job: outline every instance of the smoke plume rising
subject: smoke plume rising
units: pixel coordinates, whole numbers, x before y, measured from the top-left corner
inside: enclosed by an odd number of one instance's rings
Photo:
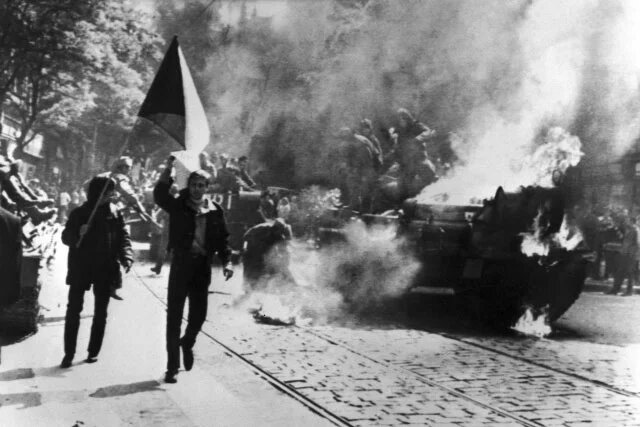
[[[276,27],[269,27],[269,23],[250,19],[244,28],[231,27],[226,45],[208,56],[207,74],[211,76],[206,95],[216,108],[208,113],[216,136],[213,147],[236,155],[251,150],[257,167],[267,170],[289,167],[297,172],[280,177],[278,183],[294,187],[327,177],[321,153],[331,150],[333,134],[343,125],[354,126],[361,117],[372,117],[377,129],[393,126],[393,112],[399,107],[408,107],[419,119],[443,134],[453,131],[463,137],[455,148],[462,165],[476,169],[492,169],[496,178],[511,166],[511,162],[533,153],[540,142],[539,135],[552,126],[560,126],[582,140],[587,159],[620,156],[634,143],[640,130],[639,80],[640,60],[636,47],[640,37],[640,5],[633,0],[530,0],[502,1],[371,0],[355,2],[326,0],[322,1],[288,1]]]

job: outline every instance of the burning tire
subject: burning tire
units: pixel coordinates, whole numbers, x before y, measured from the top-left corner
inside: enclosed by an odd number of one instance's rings
[[[533,308],[540,308],[548,306],[548,315],[549,321],[554,321],[561,317],[571,306],[577,299],[582,291],[586,277],[587,263],[578,255],[574,255],[558,260],[553,264],[546,267],[542,279],[544,279],[531,284],[531,290],[527,300]]]
[[[463,288],[460,294],[465,304],[474,316],[495,328],[504,329],[512,327],[529,307],[536,316],[546,312],[550,322],[557,320],[571,307],[582,291],[586,274],[586,264],[580,256],[574,255],[559,259],[541,261],[539,258],[523,258],[515,260],[493,262],[486,266],[479,281]]]

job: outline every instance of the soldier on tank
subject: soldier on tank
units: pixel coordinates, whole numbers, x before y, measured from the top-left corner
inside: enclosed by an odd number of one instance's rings
[[[415,119],[407,109],[402,108],[397,111],[398,124],[394,131],[396,141],[394,150],[391,156],[399,166],[399,176],[398,183],[400,199],[416,196],[421,189],[435,181],[437,177],[434,165],[430,159],[427,149],[427,142],[435,136],[435,131]]]
[[[248,164],[249,162],[248,157],[243,155],[244,156],[239,157],[238,160],[239,177],[243,184],[245,188],[252,190],[256,190],[257,186],[255,182],[248,172]]]
[[[213,188],[215,192],[229,193],[238,194],[242,190],[249,190],[242,182],[239,177],[239,169],[236,167],[227,154],[220,154],[220,160],[221,168],[219,168],[217,177],[214,181]]]

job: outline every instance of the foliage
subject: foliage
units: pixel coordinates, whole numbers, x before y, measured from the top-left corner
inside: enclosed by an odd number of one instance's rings
[[[93,149],[87,142],[103,138],[108,141],[120,140],[133,122],[138,107],[144,95],[144,88],[149,85],[161,54],[158,48],[159,38],[152,28],[149,17],[126,1],[108,0],[92,0],[80,2],[68,0],[54,2],[43,0],[9,0],[1,4],[0,45],[0,61],[3,67],[0,73],[0,100],[7,100],[6,107],[21,120],[22,128],[17,140],[19,151],[36,132],[45,134],[49,146],[58,145],[70,160],[82,159],[84,154]],[[111,143],[98,145],[104,151],[113,152],[120,143]]]
[[[161,55],[158,36],[150,27],[149,17],[125,3],[114,0],[103,2],[95,10],[91,20],[77,22],[72,33],[68,34],[68,42],[82,52],[82,63],[73,71],[64,73],[52,92],[43,99],[43,110],[40,122],[41,128],[67,136],[80,130],[81,136],[77,141],[81,143],[91,139],[96,125],[101,136],[114,140],[122,140],[134,122],[137,110],[151,81]],[[113,152],[116,147],[102,144],[104,150]],[[117,141],[116,146],[120,146],[121,141]]]
[[[69,35],[78,23],[91,18],[98,1],[77,2],[69,0],[55,2],[40,0],[8,0],[0,3],[0,106],[9,100],[22,121],[22,130],[19,143],[23,142],[41,110],[43,98],[54,91],[61,82],[69,78],[69,74],[78,68],[84,62],[82,50],[70,40]]]

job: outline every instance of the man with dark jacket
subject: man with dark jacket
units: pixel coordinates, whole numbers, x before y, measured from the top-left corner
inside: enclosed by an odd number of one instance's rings
[[[93,286],[95,301],[94,313],[88,350],[87,362],[91,363],[96,362],[102,343],[106,325],[107,311],[111,288],[122,280],[119,263],[128,271],[131,267],[133,260],[130,238],[125,226],[124,218],[112,202],[116,184],[108,177],[95,177],[90,182],[86,202],[71,212],[62,235],[62,242],[69,247],[67,282],[69,286],[68,303],[66,312],[64,337],[65,355],[61,364],[63,368],[70,367],[75,353],[77,337],[84,300],[84,293]],[[95,214],[89,223],[89,219],[95,208]]]
[[[178,197],[174,198],[169,192],[173,181],[171,177],[174,158],[170,156],[166,167],[154,189],[154,199],[156,204],[169,213],[169,248],[173,255],[169,277],[166,340],[168,358],[165,382],[175,384],[180,362],[180,348],[182,348],[185,370],[191,370],[194,361],[193,350],[197,335],[206,319],[208,299],[208,288],[210,284],[213,255],[217,254],[223,264],[223,274],[227,280],[234,274],[229,261],[231,251],[227,243],[228,233],[222,207],[205,196],[210,175],[201,169],[190,174],[187,183],[187,188],[180,191]],[[188,323],[183,337],[180,339],[182,317],[186,298],[189,298],[189,310]]]

